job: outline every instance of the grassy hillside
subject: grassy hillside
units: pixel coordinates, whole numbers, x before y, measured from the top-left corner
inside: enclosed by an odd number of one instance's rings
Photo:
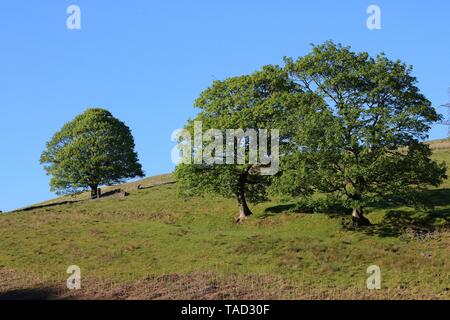
[[[256,214],[241,225],[234,224],[237,209],[234,200],[210,197],[183,200],[176,197],[176,187],[169,174],[119,187],[129,192],[128,196],[113,196],[93,201],[87,200],[87,194],[57,199],[23,211],[0,215],[0,298],[146,298],[150,299],[195,298],[207,299],[238,298],[284,298],[291,299],[314,298],[429,298],[450,299],[450,180],[437,190],[430,190],[428,196],[437,203],[434,213],[419,212],[411,208],[378,207],[371,209],[368,215],[375,226],[353,231],[345,227],[347,217],[322,214],[287,213],[283,209],[289,207],[290,202],[273,201],[253,207]],[[82,271],[82,289],[76,292],[65,290],[66,270],[69,265],[79,265]],[[382,274],[382,289],[375,291],[366,290],[367,267],[374,264],[380,266]],[[439,142],[435,149],[435,158],[450,163],[450,149]],[[137,191],[138,184],[145,188]]]

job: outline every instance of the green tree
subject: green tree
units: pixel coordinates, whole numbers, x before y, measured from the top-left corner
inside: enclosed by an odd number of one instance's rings
[[[72,121],[64,125],[62,129],[54,135],[52,139],[47,143],[47,147],[41,156],[41,161],[48,175],[52,176],[50,182],[51,190],[60,194],[76,192],[90,188],[92,197],[97,197],[98,186],[124,182],[125,179],[145,176],[142,168],[138,161],[138,154],[134,151],[135,145],[130,129],[122,122],[114,117],[109,111],[98,108],[93,108],[87,110]]]
[[[250,75],[234,77],[221,81],[214,81],[211,87],[205,90],[195,102],[195,106],[201,110],[195,119],[188,121],[185,129],[193,135],[195,121],[201,121],[203,130],[216,129],[221,136],[211,139],[212,143],[216,142],[220,145],[228,144],[224,141],[227,129],[241,129],[246,132],[250,129],[254,129],[257,136],[262,133],[262,129],[268,130],[275,129],[279,130],[280,140],[284,141],[287,137],[287,131],[279,127],[281,118],[291,105],[291,94],[297,92],[297,86],[287,78],[287,73],[277,66],[265,66],[261,70]],[[239,215],[237,222],[252,214],[247,202],[255,203],[266,200],[268,187],[273,179],[271,175],[262,175],[260,170],[265,167],[260,154],[258,163],[249,163],[249,152],[245,153],[245,163],[239,163],[234,156],[234,164],[226,164],[226,150],[219,151],[215,149],[214,159],[218,159],[224,164],[203,162],[195,164],[179,164],[175,171],[179,193],[185,196],[203,195],[208,193],[236,199],[239,206]],[[251,143],[250,135],[238,140],[244,145],[248,152]],[[231,143],[236,155],[237,151],[238,139],[234,139]],[[270,150],[272,137],[268,137],[268,150]],[[261,151],[261,138],[258,145]],[[210,144],[203,142],[205,148]]]
[[[293,194],[309,194],[316,191],[340,196],[353,210],[353,219],[356,224],[362,225],[371,223],[363,216],[363,209],[369,203],[381,197],[385,199],[404,198],[429,185],[438,186],[446,176],[445,164],[438,164],[430,159],[431,152],[429,146],[419,142],[425,139],[432,123],[441,118],[416,85],[416,78],[411,75],[412,68],[399,61],[390,61],[383,53],[373,58],[367,53],[356,53],[331,41],[324,44],[314,47],[311,53],[296,60],[286,58],[286,69],[292,78],[310,98],[308,103],[299,106],[286,120],[295,132],[293,152],[284,159],[285,170],[276,185],[279,190]]]

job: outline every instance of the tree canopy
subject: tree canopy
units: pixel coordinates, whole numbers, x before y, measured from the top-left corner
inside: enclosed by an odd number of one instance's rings
[[[314,47],[311,53],[296,60],[286,58],[286,69],[290,77],[304,93],[313,96],[307,104],[299,105],[286,119],[295,134],[292,152],[283,159],[283,174],[277,183],[279,190],[293,194],[320,192],[338,194],[353,210],[353,220],[360,225],[370,223],[363,215],[363,207],[375,199],[407,197],[414,191],[425,187],[439,185],[446,176],[446,164],[438,164],[430,159],[431,151],[428,145],[420,143],[425,139],[432,123],[440,119],[430,102],[420,91],[416,85],[416,78],[411,75],[412,68],[399,61],[391,61],[383,54],[373,57],[366,53],[354,53],[350,48],[328,42]]]
[[[126,179],[145,176],[142,168],[138,161],[138,155],[134,150],[135,146],[133,137],[129,128],[122,122],[113,116],[109,111],[98,108],[92,108],[87,110],[72,121],[64,125],[47,144],[46,150],[41,154],[41,161],[48,175],[52,176],[50,182],[51,190],[60,194],[77,192],[91,188],[93,197],[97,197],[97,188],[101,185],[109,185],[122,182]]]
[[[241,138],[237,137],[231,141],[232,147],[235,152],[233,163],[227,163],[226,151],[219,148],[215,149],[214,159],[219,160],[213,163],[202,162],[192,164],[182,163],[177,166],[175,173],[178,183],[178,190],[183,195],[201,195],[212,193],[236,198],[240,208],[238,221],[252,214],[248,206],[247,201],[255,203],[267,199],[267,187],[271,184],[272,176],[268,175],[262,175],[261,171],[265,166],[260,153],[258,163],[249,163],[249,152],[245,153],[244,162],[237,161],[237,145],[242,144],[248,152],[252,143],[251,137],[246,134],[247,129],[253,129],[258,137],[260,152],[263,142],[261,136],[262,130],[278,129],[281,141],[286,140],[288,131],[280,126],[282,117],[292,105],[290,96],[298,90],[296,84],[289,80],[286,73],[282,68],[275,66],[265,66],[261,70],[250,75],[234,77],[221,81],[215,81],[210,88],[206,89],[195,102],[195,106],[201,110],[195,119],[188,121],[185,129],[193,133],[196,121],[201,122],[203,130],[215,129],[214,135],[203,141],[205,149],[193,151],[204,155],[208,146],[215,141],[217,146],[229,143],[224,138],[228,129],[242,129],[244,134]],[[269,153],[272,139],[268,136],[267,157],[272,157]]]

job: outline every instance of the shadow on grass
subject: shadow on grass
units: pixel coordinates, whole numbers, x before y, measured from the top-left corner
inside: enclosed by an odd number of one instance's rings
[[[10,212],[21,212],[34,210],[39,209],[52,207],[59,206],[63,205],[76,203],[81,202],[86,200],[66,200],[68,201],[63,201],[47,204],[42,205],[38,205],[27,207],[20,209],[12,211]]]
[[[417,208],[413,211],[400,209],[399,206],[391,205],[387,203],[380,203],[374,207],[380,209],[391,209],[385,215],[383,219],[379,224],[366,228],[365,232],[369,234],[375,234],[383,237],[394,236],[398,236],[408,234],[416,238],[422,238],[431,233],[439,229],[448,229],[450,226],[450,189],[437,189],[424,191],[417,195],[417,199],[423,204],[422,208]]]
[[[369,235],[376,235],[382,237],[396,237],[406,235],[416,238],[422,238],[426,237],[437,230],[450,228],[450,189],[438,189],[434,190],[428,190],[415,195],[415,199],[420,201],[423,205],[422,208],[415,208],[415,210],[406,210],[402,208],[413,206],[399,203],[394,203],[386,201],[380,201],[372,205],[372,209],[387,211],[380,223],[371,226],[359,227],[353,226],[350,215],[351,210],[339,208],[340,207],[335,205],[320,211],[320,212],[328,215],[333,218],[340,218],[344,229],[363,232]],[[267,208],[261,216],[261,219],[283,213],[314,213],[314,211],[305,211],[295,203],[279,205]]]
[[[423,212],[423,211],[416,212],[403,210],[391,210],[386,213],[383,219],[380,223],[360,228],[355,228],[347,224],[343,224],[344,229],[363,232],[369,235],[376,235],[382,237],[391,237],[406,236],[412,238],[426,238],[434,232],[441,229],[448,229],[450,226],[450,215],[448,209],[444,211]]]
[[[171,185],[176,184],[176,181],[171,181],[163,183],[147,186],[138,185],[137,189],[139,190],[152,189],[158,187],[167,185]]]
[[[329,215],[335,217],[341,217],[350,214],[352,210],[345,207],[342,204],[335,201],[329,202],[321,200],[312,200],[308,201],[301,201],[296,203],[282,204],[266,208],[260,218],[266,218],[277,214],[284,213],[294,213],[311,214],[320,213]]]
[[[293,203],[291,204],[284,204],[270,207],[265,209],[263,213],[260,216],[261,219],[263,219],[274,216],[281,213],[294,213],[292,212],[298,213],[302,213],[300,212],[295,212],[297,205]]]
[[[394,237],[403,236],[422,239],[427,237],[437,230],[446,229],[447,231],[450,227],[450,189],[437,189],[435,190],[428,190],[415,195],[416,199],[422,204],[420,208],[416,208],[413,210],[405,210],[400,208],[406,205],[398,204],[394,204],[382,201],[374,205],[372,208],[388,210],[379,224],[366,227],[361,229],[364,233],[371,235],[377,235],[381,237]],[[347,225],[344,225],[345,229],[353,229]]]
[[[4,292],[0,292],[0,300],[42,300],[59,299],[59,290],[49,287],[45,287],[43,288],[35,288],[17,289]]]

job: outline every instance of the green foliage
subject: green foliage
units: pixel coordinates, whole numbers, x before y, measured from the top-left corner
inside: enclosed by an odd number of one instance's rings
[[[87,110],[72,121],[64,125],[62,129],[56,133],[47,145],[46,150],[42,153],[41,162],[45,167],[47,174],[52,176],[50,183],[52,191],[60,193],[72,193],[89,188],[95,189],[100,185],[108,185],[123,182],[126,178],[140,177],[144,176],[137,154],[134,150],[135,144],[130,130],[124,123],[113,117],[109,111],[95,108]]]
[[[239,179],[246,168],[250,167],[250,165],[213,165],[209,166],[205,165],[195,165],[179,164],[175,170],[175,174],[178,184],[178,192],[181,197],[190,197],[198,195],[216,194],[228,198],[235,198],[241,187]],[[270,185],[271,177],[265,176],[261,176],[258,174],[251,174],[246,178],[245,187],[245,196],[247,200],[253,203],[259,203],[267,200],[267,186]]]
[[[431,104],[420,92],[416,85],[416,79],[411,74],[412,68],[399,61],[390,61],[383,54],[373,58],[367,53],[356,53],[345,47],[328,42],[322,45],[314,47],[311,53],[296,60],[286,59],[286,67],[290,76],[310,98],[310,103],[300,104],[287,120],[295,132],[293,152],[283,160],[284,174],[277,183],[278,190],[292,194],[309,194],[315,191],[338,194],[344,197],[357,212],[362,215],[362,208],[368,204],[376,197],[386,198],[409,194],[413,191],[428,186],[438,186],[446,176],[446,164],[439,164],[430,159],[431,153],[429,146],[419,142],[426,137],[431,124],[441,118]]]
[[[287,140],[288,132],[282,125],[282,118],[293,106],[291,95],[297,91],[297,86],[288,79],[287,73],[277,66],[266,66],[262,70],[249,75],[234,77],[221,81],[215,81],[210,88],[201,93],[194,105],[201,110],[195,119],[188,122],[186,129],[193,133],[193,121],[201,121],[203,125],[203,130],[218,129],[225,137],[227,129],[255,129],[258,135],[260,129],[280,129],[281,140]],[[255,203],[267,199],[267,187],[271,184],[272,177],[259,175],[258,165],[248,164],[248,154],[247,152],[245,164],[182,164],[178,165],[175,172],[180,194],[189,196],[213,193],[228,197],[237,197],[239,202],[245,203],[245,199]],[[225,152],[221,154],[215,154],[215,157],[222,158],[225,163]],[[246,149],[248,149],[248,140],[246,140]]]

